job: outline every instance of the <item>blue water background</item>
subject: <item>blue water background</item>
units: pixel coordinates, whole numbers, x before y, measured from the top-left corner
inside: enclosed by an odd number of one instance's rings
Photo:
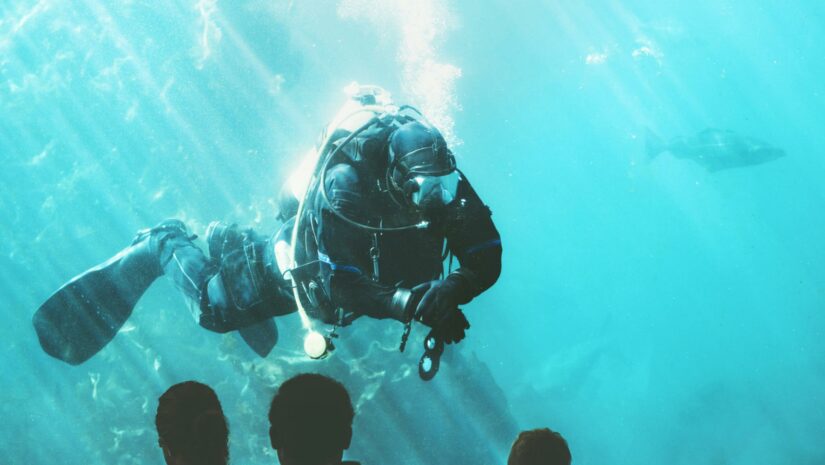
[[[173,382],[196,378],[216,386],[233,430],[233,463],[276,463],[266,451],[264,401],[242,403],[251,378],[237,372],[256,357],[233,335],[210,334],[193,323],[182,298],[168,282],[157,283],[145,296],[126,328],[106,350],[81,367],[68,367],[42,353],[30,323],[32,313],[61,283],[126,246],[136,230],[176,216],[200,234],[214,218],[275,230],[276,191],[343,100],[342,90],[350,81],[379,84],[434,116],[454,145],[462,169],[491,208],[504,241],[504,271],[497,285],[465,308],[473,326],[460,350],[486,364],[504,393],[519,428],[550,426],[568,438],[576,464],[825,464],[825,157],[825,4],[816,1],[772,2],[763,0],[475,2],[279,1],[195,2],[0,0],[0,242],[0,351],[3,464],[68,463],[161,463],[152,425],[156,397]],[[763,165],[711,173],[694,163],[665,154],[649,161],[644,149],[646,128],[666,138],[689,136],[709,127],[732,130],[782,147],[788,156]],[[297,321],[290,316],[279,321],[284,337],[269,359],[297,356],[300,349]],[[414,402],[427,403],[429,389],[457,389],[443,381],[434,387],[411,379],[407,387]],[[481,416],[483,412],[459,409],[431,420],[432,428],[448,429],[456,418]],[[357,426],[351,456],[358,459],[370,445]],[[240,405],[261,417],[258,424],[240,425]],[[414,442],[415,432],[394,439]],[[129,399],[127,406],[106,399]]]

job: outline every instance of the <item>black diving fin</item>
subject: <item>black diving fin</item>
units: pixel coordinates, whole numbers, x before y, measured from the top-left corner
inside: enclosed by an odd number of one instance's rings
[[[266,357],[277,343],[278,339],[278,332],[276,322],[271,318],[240,329],[238,331],[243,339],[252,350],[261,357]]]
[[[164,273],[159,258],[158,243],[176,235],[186,237],[185,226],[179,221],[169,220],[152,229],[141,231],[131,245],[103,263],[77,276],[65,284],[43,303],[34,314],[32,321],[42,347],[46,353],[69,364],[78,365],[89,359],[110,342],[131,314],[137,302],[152,283]]]

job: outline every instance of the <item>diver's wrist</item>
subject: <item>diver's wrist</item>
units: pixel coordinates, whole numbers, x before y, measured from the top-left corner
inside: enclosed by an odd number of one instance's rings
[[[392,295],[389,311],[389,317],[404,323],[409,322],[412,318],[413,305],[411,305],[413,298],[413,294],[410,289],[398,287]]]

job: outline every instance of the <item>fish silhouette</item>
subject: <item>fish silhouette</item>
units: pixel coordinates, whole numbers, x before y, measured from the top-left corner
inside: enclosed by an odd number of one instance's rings
[[[765,163],[779,158],[785,155],[784,151],[758,139],[738,135],[733,131],[708,128],[693,136],[673,138],[670,142],[666,142],[660,137],[648,129],[646,135],[646,152],[651,160],[665,151],[680,159],[689,159],[701,165],[711,172],[755,165]]]

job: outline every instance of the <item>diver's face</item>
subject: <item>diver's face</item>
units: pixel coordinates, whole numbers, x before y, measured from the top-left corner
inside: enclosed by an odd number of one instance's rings
[[[418,175],[414,176],[406,183],[408,199],[411,205],[420,210],[426,212],[431,212],[440,210],[450,204],[455,200],[460,177],[457,171],[452,172],[441,176],[434,176]]]

